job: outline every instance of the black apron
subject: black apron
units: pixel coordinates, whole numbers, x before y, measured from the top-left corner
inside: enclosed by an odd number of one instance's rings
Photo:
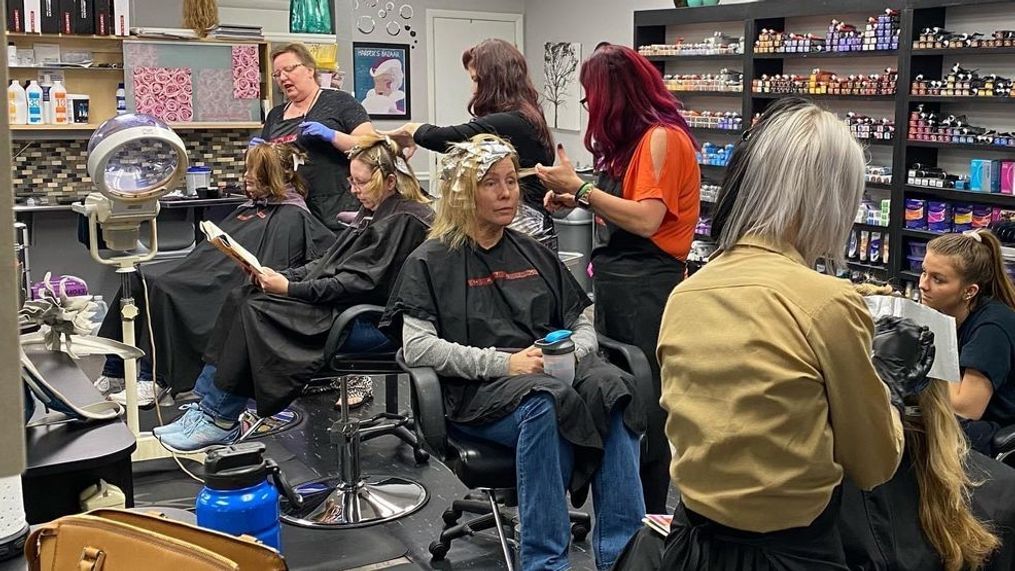
[[[595,302],[595,321],[597,331],[618,341],[634,345],[643,351],[652,369],[652,395],[642,395],[648,423],[641,462],[641,477],[648,513],[667,513],[666,501],[670,485],[669,469],[671,454],[665,431],[666,413],[659,404],[661,393],[659,369],[656,351],[661,320],[669,294],[683,278],[685,268],[683,263],[658,247],[650,240],[628,232],[608,221],[596,216],[596,246],[592,255]],[[601,173],[596,188],[622,198],[622,183]]]
[[[668,536],[664,539],[655,531],[644,528],[630,540],[613,569],[621,571],[848,571],[842,544],[836,528],[836,517],[842,496],[837,487],[828,506],[809,526],[764,533],[748,532],[726,527],[687,509],[682,503],[677,506]]]

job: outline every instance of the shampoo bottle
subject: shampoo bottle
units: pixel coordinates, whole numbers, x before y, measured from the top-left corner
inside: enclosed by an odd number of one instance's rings
[[[60,80],[56,80],[51,91],[51,99],[53,107],[53,124],[62,125],[68,124],[70,115],[67,92]]]
[[[8,90],[8,102],[9,122],[13,125],[23,125],[27,123],[27,98],[25,90],[17,80],[12,80]]]
[[[46,74],[39,85],[42,90],[42,98],[43,104],[42,108],[43,114],[43,123],[48,124],[54,124],[53,113],[53,104],[51,94],[53,84],[48,74]]]
[[[38,84],[36,80],[32,80],[26,90],[27,108],[27,124],[32,125],[38,125],[43,124],[43,90]]]

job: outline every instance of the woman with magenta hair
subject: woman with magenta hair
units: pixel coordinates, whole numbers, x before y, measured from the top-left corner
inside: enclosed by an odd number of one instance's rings
[[[557,146],[558,163],[553,167],[537,166],[538,175],[549,190],[543,199],[548,210],[577,207],[594,210],[597,221],[597,246],[593,252],[596,329],[607,336],[642,348],[653,369],[653,394],[643,396],[648,413],[647,448],[642,456],[641,477],[648,513],[667,513],[670,451],[664,431],[666,413],[659,407],[660,387],[656,347],[662,314],[670,291],[681,281],[699,213],[700,172],[695,156],[696,144],[679,112],[680,103],[666,90],[659,72],[649,61],[628,47],[602,44],[582,66],[580,75],[589,114],[584,146],[591,152],[600,175],[596,183],[586,183],[576,174],[562,146]]]

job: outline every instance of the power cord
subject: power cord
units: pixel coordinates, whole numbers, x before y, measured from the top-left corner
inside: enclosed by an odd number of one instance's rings
[[[157,367],[154,335],[150,310],[149,296],[149,292],[146,279],[143,272],[138,267],[137,272],[140,277],[145,297],[145,309],[146,325],[149,337],[149,341],[151,352],[152,382],[156,382],[156,376]],[[204,480],[197,476],[186,468],[177,454],[170,449],[170,453],[180,469],[191,478],[199,483],[204,484]],[[156,389],[155,402],[155,409],[158,420],[159,427],[166,426],[161,413],[161,407],[158,401],[158,393]]]

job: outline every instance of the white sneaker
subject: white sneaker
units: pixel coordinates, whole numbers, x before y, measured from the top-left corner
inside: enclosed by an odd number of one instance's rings
[[[93,385],[104,397],[124,390],[125,388],[125,378],[109,377],[101,374],[94,382]]]
[[[137,407],[146,408],[153,406],[155,402],[157,388],[155,381],[137,381]],[[109,395],[106,399],[124,406],[127,404],[126,391],[125,389]]]

